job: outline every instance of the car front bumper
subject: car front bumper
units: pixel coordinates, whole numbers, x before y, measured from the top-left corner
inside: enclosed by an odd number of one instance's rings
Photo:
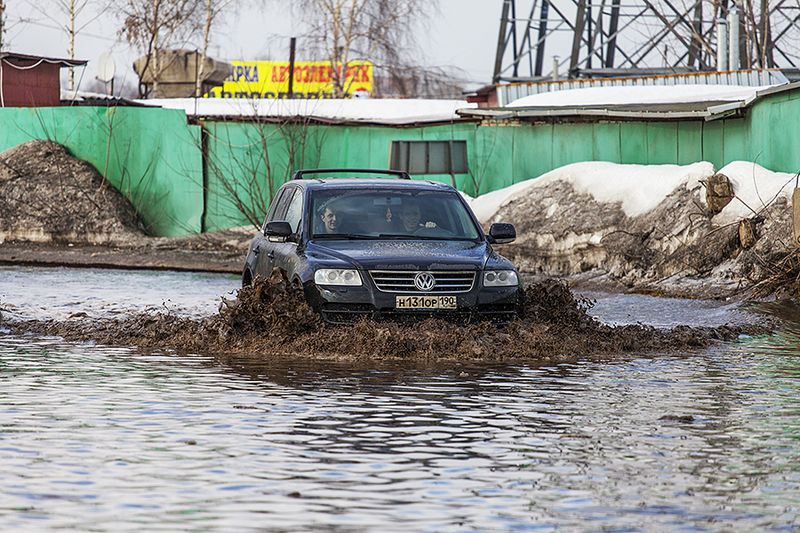
[[[416,295],[455,296],[457,301],[456,309],[412,310],[396,308],[396,296],[408,296],[409,293],[384,292],[378,289],[367,279],[363,285],[356,287],[342,287],[318,286],[311,282],[305,286],[306,299],[321,315],[326,322],[338,324],[345,323],[352,323],[362,318],[406,320],[416,320],[435,317],[462,322],[478,320],[489,320],[506,323],[513,320],[517,317],[520,286],[500,287],[482,287],[478,281],[470,291],[452,294],[448,293],[416,293]]]

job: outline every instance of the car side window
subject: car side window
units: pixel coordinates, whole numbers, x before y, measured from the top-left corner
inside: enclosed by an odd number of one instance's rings
[[[293,195],[295,190],[294,188],[285,188],[277,202],[276,207],[274,211],[270,216],[269,221],[280,221],[285,220],[286,213],[289,202]]]
[[[276,220],[275,216],[282,199],[288,189],[280,189],[273,198],[268,211],[267,216],[262,227],[266,229],[266,223]]]
[[[299,229],[302,216],[303,206],[303,194],[301,190],[296,190],[289,203],[284,220],[289,223],[294,233],[297,233]]]

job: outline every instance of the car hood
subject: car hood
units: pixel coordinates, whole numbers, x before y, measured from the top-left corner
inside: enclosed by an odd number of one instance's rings
[[[491,256],[495,256],[486,242],[462,241],[394,240],[380,241],[343,240],[339,241],[311,242],[306,251],[307,256],[321,261],[330,260],[341,261],[364,270],[379,269],[417,270],[424,269],[451,269],[462,268],[472,270],[482,269]]]

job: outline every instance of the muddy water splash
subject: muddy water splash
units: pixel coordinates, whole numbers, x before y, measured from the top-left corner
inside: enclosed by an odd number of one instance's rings
[[[347,360],[362,358],[433,360],[528,360],[561,361],[618,353],[681,349],[707,346],[718,340],[733,340],[743,333],[763,333],[764,326],[724,326],[709,328],[681,326],[669,329],[659,329],[642,325],[608,326],[589,316],[592,301],[576,297],[562,281],[550,280],[529,284],[523,291],[521,318],[503,329],[486,322],[463,326],[434,319],[425,320],[412,325],[364,320],[350,327],[327,326],[306,303],[302,293],[276,272],[270,279],[257,279],[252,286],[240,290],[235,301],[223,300],[218,314],[202,319],[181,317],[166,313],[142,313],[119,319],[65,321],[47,320],[14,321],[4,324],[12,330],[59,336],[71,341],[90,341],[111,345],[132,345],[147,349],[172,349],[183,352],[250,354]]]

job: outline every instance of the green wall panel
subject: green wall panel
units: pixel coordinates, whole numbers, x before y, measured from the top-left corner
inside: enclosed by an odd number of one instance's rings
[[[620,139],[621,163],[628,164],[647,164],[648,160],[648,144],[647,127],[646,123],[630,122],[620,124]]]
[[[757,151],[758,147],[751,146],[749,126],[745,119],[730,119],[723,122],[723,162],[726,164],[736,160],[755,161],[761,158],[761,154],[753,152],[754,147]]]
[[[481,127],[476,131],[474,146],[469,161],[472,177],[476,190],[475,194],[481,194],[514,184],[512,153],[514,136],[519,128],[501,126],[499,127]]]
[[[677,163],[683,165],[698,162],[703,160],[702,140],[703,122],[693,121],[691,122],[679,122],[677,125]]]
[[[750,136],[757,150],[758,157],[757,162],[763,166],[778,171],[794,173],[800,171],[800,154],[798,148],[800,141],[800,99],[785,97],[773,104],[769,99],[758,103],[753,111],[760,114],[753,116],[753,122],[759,126]]]
[[[558,167],[576,162],[589,161],[593,160],[593,144],[592,140],[594,124],[588,123],[572,124],[567,123],[563,124],[559,124],[554,127],[552,148],[553,152],[553,163],[554,167]]]
[[[202,171],[202,153],[200,147],[200,128],[187,124],[185,114],[181,111],[152,108],[123,107],[115,108],[79,106],[75,107],[32,108],[0,108],[0,149],[4,150],[30,140],[51,140],[65,146],[73,155],[90,163],[132,202],[151,235],[181,235],[200,231],[203,206]]]
[[[646,123],[647,141],[647,164],[674,164],[678,159],[678,135],[677,122],[667,122],[663,123],[653,122]]]
[[[711,163],[718,169],[724,166],[724,150],[723,146],[724,138],[724,120],[703,123],[702,148],[703,152],[702,159]]]
[[[621,124],[617,123],[599,123],[593,125],[593,136],[592,140],[593,154],[593,160],[597,161],[620,162],[622,158],[621,150],[620,135]]]
[[[537,177],[553,169],[553,156],[552,152],[554,125],[550,124],[539,124],[532,126],[518,127],[513,139],[512,154],[508,155],[512,158],[513,165],[512,170],[514,183]]]

